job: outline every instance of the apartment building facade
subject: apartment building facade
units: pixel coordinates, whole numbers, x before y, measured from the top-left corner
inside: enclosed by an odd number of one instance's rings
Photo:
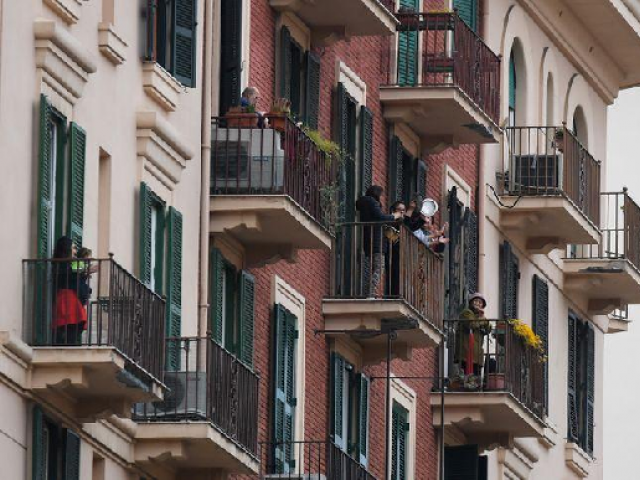
[[[626,1],[324,0],[316,3],[294,0],[43,0],[24,5],[0,0],[0,142],[8,158],[26,159],[7,169],[12,180],[2,192],[2,213],[16,233],[2,237],[2,287],[0,402],[6,406],[0,442],[7,478],[104,479],[324,478],[331,479],[602,479],[602,375],[604,335],[627,330],[626,305],[640,303],[640,210],[628,192],[601,193],[606,161],[606,111],[620,89],[637,85],[640,69],[632,60],[640,48],[638,8]],[[449,244],[439,252],[427,247],[403,224],[363,222],[355,204],[371,185],[383,186],[382,210],[420,195],[437,201],[436,224],[449,223]],[[480,290],[486,299],[486,322],[458,319],[470,296]],[[512,319],[519,319],[541,337],[540,345],[529,346]],[[257,114],[239,99],[248,86],[258,91]],[[70,243],[92,249],[91,259],[70,259]]]

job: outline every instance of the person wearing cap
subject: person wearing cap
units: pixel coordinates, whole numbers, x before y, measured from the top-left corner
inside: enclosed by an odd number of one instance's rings
[[[474,293],[469,298],[468,303],[468,307],[462,310],[460,317],[459,328],[457,338],[456,356],[464,371],[465,375],[481,375],[482,368],[484,365],[484,350],[485,338],[491,331],[491,325],[486,319],[484,313],[487,303],[484,297],[481,293]]]

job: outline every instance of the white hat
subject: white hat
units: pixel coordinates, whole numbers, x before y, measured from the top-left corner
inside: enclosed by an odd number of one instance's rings
[[[427,217],[433,217],[438,210],[439,209],[438,204],[435,200],[430,198],[426,198],[422,204],[421,210],[421,214]]]

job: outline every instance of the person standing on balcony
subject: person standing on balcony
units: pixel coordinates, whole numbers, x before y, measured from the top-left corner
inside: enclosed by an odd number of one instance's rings
[[[491,325],[486,319],[484,313],[487,304],[484,296],[480,293],[474,293],[469,298],[468,307],[462,310],[458,327],[457,344],[457,359],[464,371],[465,377],[473,375],[480,376],[484,365],[484,348],[485,338],[491,331]]]
[[[385,257],[386,270],[388,273],[386,277],[385,291],[387,295],[394,297],[399,296],[400,292],[400,248],[401,244],[400,237],[400,231],[395,227],[388,226],[385,232],[386,236],[389,241],[390,249],[390,253]],[[400,201],[396,201],[390,208],[392,216],[398,215],[396,218],[403,218],[403,223],[407,225],[406,207],[404,203]]]
[[[86,328],[87,318],[87,312],[79,297],[79,293],[87,289],[85,277],[73,268],[74,260],[77,256],[77,248],[71,238],[64,236],[59,238],[54,249],[53,274],[53,291],[55,296],[52,323],[55,345],[80,345],[82,333]]]
[[[268,128],[268,121],[265,117],[264,112],[257,111],[257,105],[260,98],[260,93],[257,87],[248,86],[243,90],[240,101],[240,106],[245,112],[250,113],[256,113],[258,116],[258,128]]]
[[[392,222],[402,217],[403,213],[398,212],[388,215],[383,213],[380,200],[384,191],[382,186],[374,185],[368,188],[364,196],[360,197],[356,203],[356,208],[360,215],[360,221],[367,224],[363,226],[362,239],[362,245],[364,258],[363,271],[363,275],[367,289],[367,294],[370,298],[375,296],[383,274],[385,253],[387,249],[383,245],[383,237],[382,233],[383,227],[381,223],[377,225],[373,222]]]

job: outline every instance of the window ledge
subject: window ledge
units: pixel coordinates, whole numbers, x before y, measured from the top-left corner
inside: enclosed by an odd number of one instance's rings
[[[114,25],[110,23],[100,23],[98,26],[98,31],[99,49],[103,56],[104,56],[115,66],[122,64],[125,60],[125,52],[128,46],[128,45],[116,31]]]
[[[170,123],[165,120],[156,112],[138,112],[136,117],[137,129],[137,155],[143,158],[144,169],[171,190],[179,183],[182,171],[186,168],[186,164],[194,155],[187,143],[174,128]]]
[[[146,94],[155,102],[166,111],[175,111],[177,107],[180,93],[183,91],[182,86],[176,79],[157,63],[153,62],[145,62],[143,65],[143,86]]]
[[[47,84],[73,105],[82,95],[83,90],[90,74],[96,72],[96,64],[90,53],[86,50],[78,40],[65,29],[52,20],[39,18],[34,21],[34,30],[36,53],[36,65],[41,81]]]
[[[565,462],[568,467],[581,478],[589,477],[589,472],[591,461],[591,459],[587,453],[581,448],[577,444],[569,442],[565,444]]]
[[[49,7],[67,24],[74,24],[78,22],[80,15],[80,9],[83,3],[79,0],[43,0],[43,3]]]

